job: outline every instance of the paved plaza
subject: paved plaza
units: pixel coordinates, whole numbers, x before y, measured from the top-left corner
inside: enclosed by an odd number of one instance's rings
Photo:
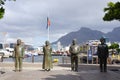
[[[14,72],[14,63],[10,62],[9,63],[5,62],[6,63],[2,62],[4,63],[0,63],[0,71],[4,73],[2,75],[0,72],[0,80],[120,80],[120,73],[119,68],[120,70],[120,65],[108,65],[108,72],[104,73],[105,72],[100,72],[99,69],[99,65],[97,64],[80,64],[79,67],[79,71],[77,72],[72,72],[70,68],[70,64],[54,64],[54,68],[50,71],[48,72],[44,72],[46,71],[42,70],[42,67],[40,63],[24,63],[23,67],[23,71],[21,72]]]

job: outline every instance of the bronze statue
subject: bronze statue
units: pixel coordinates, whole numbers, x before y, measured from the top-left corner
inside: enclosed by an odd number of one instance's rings
[[[78,55],[80,51],[80,48],[77,44],[77,42],[75,38],[72,42],[72,44],[69,49],[69,51],[71,54],[71,69],[72,71],[76,71],[77,73],[78,69]]]
[[[105,38],[102,37],[100,40],[101,44],[98,45],[98,47],[97,52],[100,65],[100,70],[102,73],[104,69],[104,72],[107,72],[107,59],[109,55],[108,48],[108,47],[105,43]]]
[[[52,67],[53,69],[52,61],[52,57],[51,52],[52,54],[52,49],[48,40],[47,42],[46,40],[45,45],[43,48],[43,54],[44,52],[43,59],[43,69],[46,71],[50,71],[51,69]]]
[[[17,43],[15,46],[14,50],[13,57],[15,57],[15,71],[22,71],[22,64],[24,56],[24,46],[22,44],[21,40],[19,39],[18,38]]]

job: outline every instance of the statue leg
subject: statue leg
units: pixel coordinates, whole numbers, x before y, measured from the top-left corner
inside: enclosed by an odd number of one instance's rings
[[[75,57],[71,56],[71,70],[74,71],[74,58]]]
[[[19,71],[22,71],[22,58],[19,58]]]
[[[107,59],[105,57],[104,62],[104,72],[107,72]]]
[[[15,71],[18,71],[18,58],[15,58]]]
[[[75,60],[75,71],[78,71],[78,57],[76,55]]]
[[[103,72],[103,65],[102,67],[103,63],[103,59],[102,58],[98,59],[100,60],[100,71]]]

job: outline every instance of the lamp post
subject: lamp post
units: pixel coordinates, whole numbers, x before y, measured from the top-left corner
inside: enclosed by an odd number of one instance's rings
[[[3,42],[3,50],[5,48],[6,38],[7,32],[3,32],[4,39]]]

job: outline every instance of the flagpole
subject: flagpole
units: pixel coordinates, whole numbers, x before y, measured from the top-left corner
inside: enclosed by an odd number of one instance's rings
[[[50,21],[48,17],[47,18],[47,24],[48,36],[48,42],[50,39]]]
[[[50,38],[49,39],[49,35],[50,29],[48,25],[48,42]]]
[[[50,25],[49,14],[49,9],[48,11],[47,21],[48,33],[48,41],[50,41]]]

